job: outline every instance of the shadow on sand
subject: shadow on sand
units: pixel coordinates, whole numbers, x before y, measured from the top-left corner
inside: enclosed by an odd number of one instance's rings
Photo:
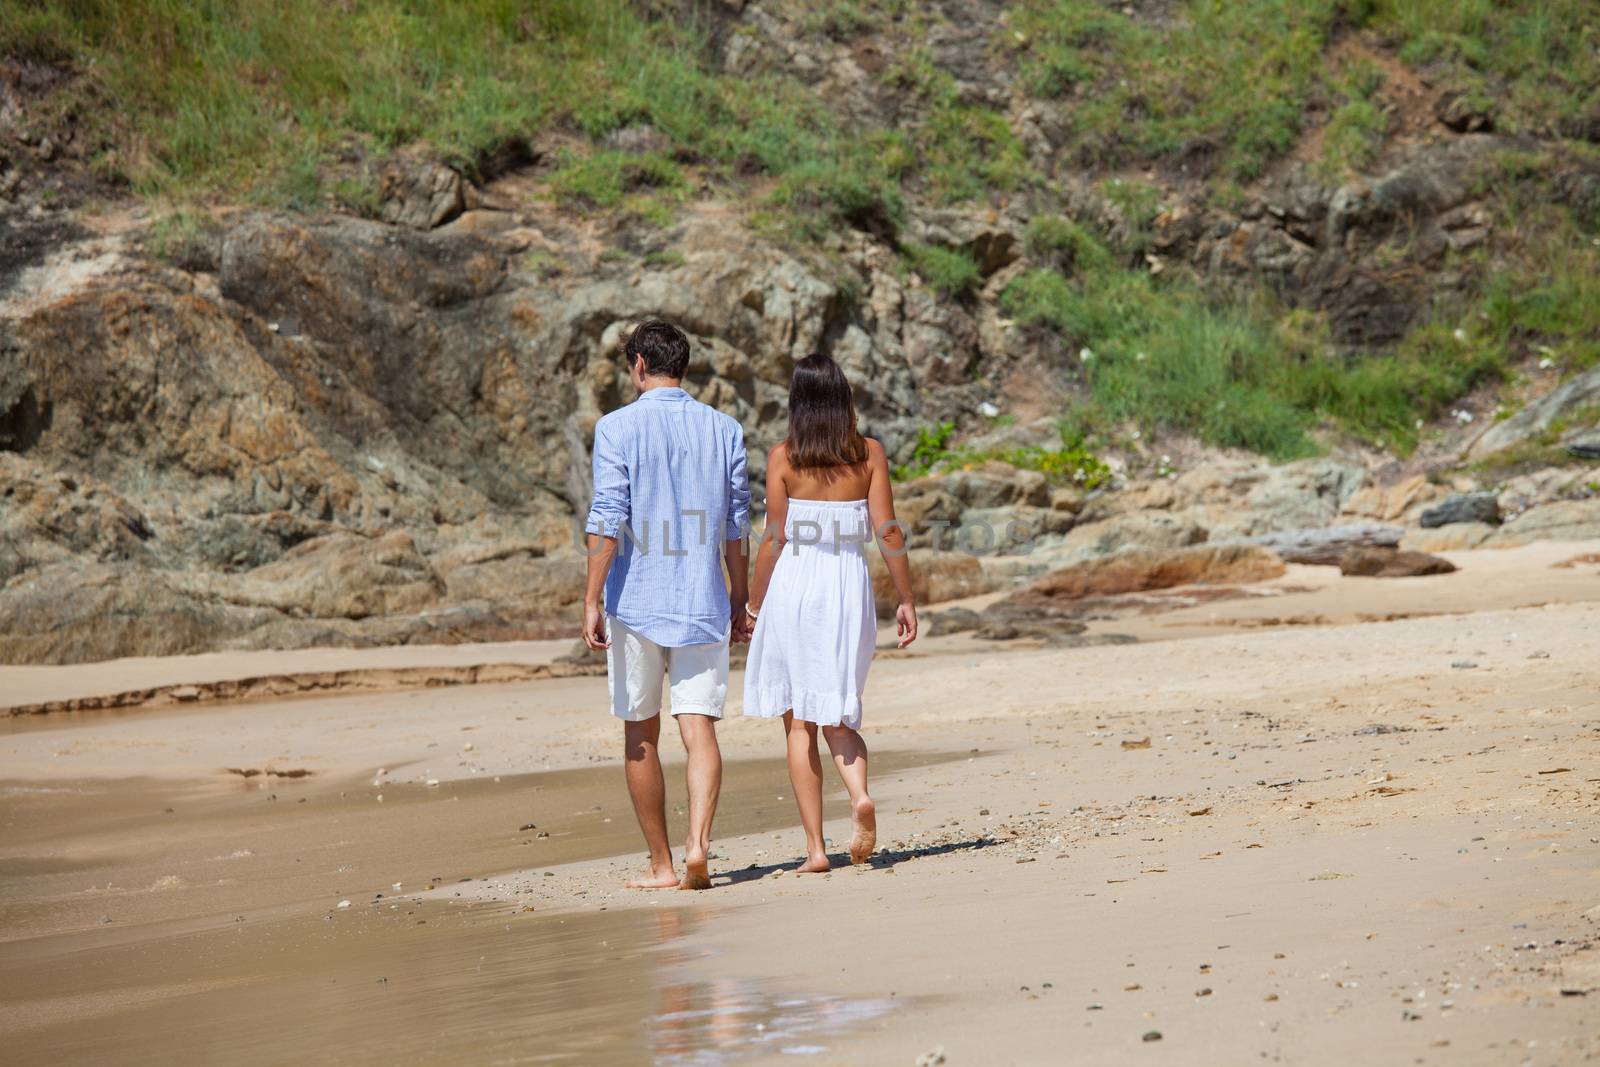
[[[905,861],[983,849],[1000,843],[989,837],[979,837],[960,841],[896,850],[878,850],[864,866],[874,869],[891,869],[898,864]],[[715,874],[712,878],[712,888],[735,885],[761,879],[793,868],[802,861],[797,860],[763,865],[750,865],[742,869]],[[835,870],[848,869],[852,866],[847,852],[829,853]]]

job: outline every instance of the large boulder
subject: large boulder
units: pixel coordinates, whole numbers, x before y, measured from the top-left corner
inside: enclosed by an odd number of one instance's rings
[[[1341,574],[1348,576],[1390,578],[1446,574],[1454,572],[1458,568],[1448,560],[1422,552],[1381,548],[1351,547],[1344,554],[1339,563]]]
[[[1250,583],[1281,577],[1285,572],[1284,562],[1273,552],[1260,546],[1233,544],[1229,545],[1203,545],[1166,550],[1134,549],[1056,569],[1008,598],[1006,602],[1019,607],[1048,602],[1057,603],[1092,596],[1109,596],[1198,584]]]
[[[1347,551],[1353,547],[1386,549],[1396,547],[1405,533],[1401,528],[1369,523],[1355,523],[1323,528],[1288,530],[1251,537],[1248,542],[1268,547],[1287,562],[1311,565],[1338,565]]]

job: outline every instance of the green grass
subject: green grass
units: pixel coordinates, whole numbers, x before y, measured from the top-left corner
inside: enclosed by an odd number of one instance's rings
[[[1011,9],[1011,30],[1000,42],[1017,50],[1025,83],[1035,94],[1062,102],[1082,161],[1110,165],[1171,158],[1197,142],[1215,146],[1224,176],[1249,181],[1297,141],[1306,104],[1323,99],[1333,102],[1326,175],[1367,164],[1384,134],[1384,115],[1373,99],[1377,84],[1357,88],[1330,71],[1323,55],[1338,27],[1370,28],[1397,49],[1402,62],[1426,71],[1437,84],[1488,107],[1502,131],[1569,135],[1600,107],[1600,22],[1592,0],[1185,0],[1176,0],[1171,16],[1156,24],[1098,0],[1018,0]]]
[[[1049,268],[1018,277],[1002,295],[1003,308],[1020,323],[1053,330],[1076,358],[1099,418],[1112,422],[1132,421],[1149,431],[1169,428],[1191,432],[1214,444],[1244,448],[1277,458],[1293,458],[1317,451],[1312,432],[1323,419],[1332,419],[1350,433],[1405,453],[1416,445],[1419,419],[1431,418],[1462,393],[1503,371],[1506,347],[1491,334],[1461,342],[1443,325],[1417,331],[1393,353],[1356,359],[1333,355],[1320,320],[1307,313],[1287,313],[1264,298],[1247,301],[1216,298],[1186,278],[1161,279],[1141,271],[1109,269],[1082,272],[1070,278]]]
[[[1076,221],[1057,215],[1039,215],[1030,220],[1024,236],[1024,247],[1029,256],[1037,260],[1053,264],[1066,273],[1075,269],[1102,270],[1112,267],[1112,259],[1105,246]]]
[[[1021,469],[1039,471],[1053,483],[1075,485],[1088,489],[1098,488],[1111,480],[1111,470],[1088,446],[1082,436],[1075,433],[1069,423],[1063,421],[1061,428],[1062,441],[1059,447],[1024,446],[988,449],[953,447],[954,423],[946,422],[919,430],[911,459],[893,470],[895,480],[905,481],[940,472],[980,466],[988,462],[999,461]]]
[[[329,153],[350,136],[365,138],[380,150],[423,139],[447,158],[465,165],[499,141],[540,126],[554,103],[547,60],[602,46],[603,40],[582,41],[572,30],[585,6],[578,0],[557,0],[532,7],[509,0],[460,0],[446,5],[387,2],[332,5],[314,0],[194,0],[11,0],[0,15],[0,44],[93,66],[94,77],[114,105],[91,119],[115,125],[116,139],[129,146],[126,175],[145,191],[272,189],[307,155]]]
[[[936,292],[945,297],[954,299],[971,295],[980,286],[982,279],[979,267],[970,254],[963,250],[946,248],[939,246],[908,243],[905,247],[905,254],[908,262]]]
[[[616,152],[598,152],[583,156],[568,156],[553,175],[550,184],[552,193],[560,201],[574,205],[605,209],[620,208],[626,214],[648,219],[660,219],[668,205],[686,194],[688,182],[681,168],[668,158],[656,153],[638,155]]]
[[[1383,72],[1369,61],[1364,60],[1357,63],[1339,79],[1337,88],[1344,101],[1331,114],[1324,132],[1323,155],[1317,166],[1320,174],[1330,185],[1339,183],[1352,173],[1365,170],[1377,157],[1388,128],[1388,119],[1376,97],[1384,81]]]
[[[990,109],[943,102],[936,106],[916,140],[928,194],[937,202],[948,204],[977,199],[992,190],[1015,190],[1033,178],[1022,147],[1004,116]]]
[[[1245,180],[1257,176],[1269,160],[1288,150],[1299,134],[1304,106],[1316,88],[1323,64],[1322,53],[1340,7],[1336,0],[1180,0],[1173,18],[1156,27],[1096,0],[1022,0],[1010,10],[1025,83],[1038,95],[1063,101],[1080,156],[1087,162],[1115,164],[1170,156],[1198,141],[1214,145],[1225,173]]]
[[[397,0],[11,0],[0,8],[0,51],[46,58],[92,72],[77,106],[114,150],[100,164],[144,193],[178,200],[240,198],[304,208],[329,199],[368,211],[368,196],[347,176],[323,177],[340,160],[418,143],[469,174],[505,143],[563,125],[582,132],[596,145],[563,159],[554,184],[557,198],[659,218],[668,212],[685,163],[698,163],[714,181],[764,174],[780,180],[772,203],[798,232],[816,235],[835,225],[864,223],[893,231],[901,214],[900,184],[914,153],[895,133],[845,128],[823,98],[784,76],[730,77],[713,71],[700,17],[656,19],[626,0],[455,0],[448,4]],[[640,159],[599,147],[606,135],[628,126],[650,126],[671,148]],[[977,121],[945,129],[941,143],[948,156],[999,137]],[[947,184],[970,191],[954,161],[932,153]],[[973,173],[1004,181],[1004,151]]]

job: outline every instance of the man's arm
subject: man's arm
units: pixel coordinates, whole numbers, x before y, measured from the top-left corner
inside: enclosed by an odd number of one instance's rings
[[[583,639],[590,649],[598,651],[610,647],[605,625],[603,600],[605,583],[616,552],[617,538],[590,533],[587,537],[587,578],[584,601]]]
[[[594,650],[604,650],[609,644],[606,633],[603,601],[605,583],[616,552],[618,535],[631,516],[630,484],[625,460],[600,423],[596,427],[592,464],[593,496],[586,523],[587,569],[582,637],[588,647]]]

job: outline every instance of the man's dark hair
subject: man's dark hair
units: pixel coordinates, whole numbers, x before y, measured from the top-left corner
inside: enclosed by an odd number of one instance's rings
[[[645,373],[650,376],[682,379],[687,371],[690,358],[689,340],[682,330],[668,322],[652,319],[639,324],[629,335],[624,344],[624,352],[630,364],[636,358],[643,360]]]

